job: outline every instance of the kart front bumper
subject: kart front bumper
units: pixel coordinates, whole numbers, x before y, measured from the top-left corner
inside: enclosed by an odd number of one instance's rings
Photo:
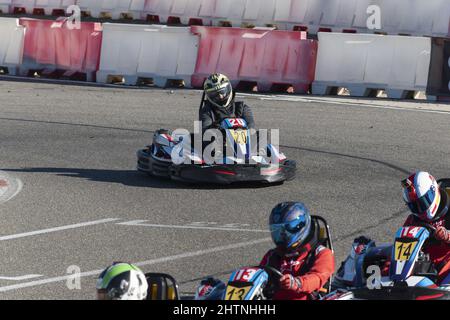
[[[286,160],[276,165],[246,164],[218,165],[203,165],[189,164],[175,165],[167,161],[163,161],[153,158],[147,150],[140,150],[137,154],[138,160],[137,169],[142,172],[161,177],[169,177],[174,180],[195,183],[227,184],[248,182],[274,184],[294,179],[296,175],[296,162],[291,160]]]

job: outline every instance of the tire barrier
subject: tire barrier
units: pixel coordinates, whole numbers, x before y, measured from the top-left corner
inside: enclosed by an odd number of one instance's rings
[[[292,86],[297,93],[306,93],[314,79],[317,50],[317,40],[306,40],[306,33],[297,31],[276,31],[269,29],[246,29],[191,26],[192,33],[199,35],[200,39],[199,52],[194,74],[192,78],[192,86],[198,88],[202,87],[205,78],[211,73],[220,72],[228,76],[235,87],[240,82],[255,82],[260,92],[268,91],[275,85]]]
[[[192,34],[188,27],[172,27],[156,25],[139,25],[104,23],[104,27],[100,68],[97,74],[97,82],[106,83],[112,82],[115,78],[120,77],[124,79],[125,84],[133,85],[144,82],[149,82],[159,87],[165,87],[174,82],[184,82],[184,87],[191,87],[191,76],[194,72],[198,49],[198,37]]]
[[[450,39],[438,38],[434,38],[432,41],[431,60],[430,67],[430,72],[428,81],[427,94],[434,97],[438,100],[446,101],[450,101]]]
[[[349,34],[339,33],[322,33],[318,34],[319,42],[315,80],[312,87],[312,93],[321,95],[334,93],[337,88],[345,87],[349,90],[351,96],[373,96],[379,90],[384,90],[389,98],[395,98],[400,99],[409,97],[412,92],[426,90],[428,78],[430,61],[431,38],[395,36]]]
[[[20,68],[20,74],[26,76],[32,72],[39,71],[46,75],[52,74],[57,77],[73,77],[79,74],[88,81],[95,81],[95,73],[98,69],[102,37],[102,28],[100,23],[82,22],[80,29],[70,29],[66,22],[21,18],[19,23],[26,28],[24,46],[23,63]]]
[[[25,14],[42,15],[65,16],[67,7],[76,3],[76,0],[12,0],[11,7],[11,13],[18,14]]]
[[[19,19],[9,18],[0,18],[0,66],[5,72],[5,68],[10,75],[16,75],[18,66],[22,63],[23,46],[24,44],[25,28],[19,24]]]
[[[83,15],[86,16],[90,16],[96,18],[125,19],[141,19],[143,14],[146,0],[77,0],[76,3],[80,8]]]

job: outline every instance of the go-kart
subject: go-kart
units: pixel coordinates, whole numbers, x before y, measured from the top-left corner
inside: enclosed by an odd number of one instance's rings
[[[283,274],[275,268],[270,266],[257,266],[240,268],[232,273],[227,284],[218,279],[208,277],[202,280],[196,290],[194,300],[270,300],[279,289],[279,281]],[[149,300],[182,300],[176,280],[171,276],[167,274],[157,273],[148,273],[146,276],[149,288],[148,297]],[[317,245],[322,245],[333,250],[330,229],[325,219],[319,216],[312,216],[313,227],[316,228],[317,237],[315,239]],[[313,299],[320,299],[330,292],[331,284],[331,280],[325,284],[322,289],[311,297]]]
[[[254,267],[247,267],[241,268],[233,272],[229,279],[227,284],[217,279],[209,278],[203,279],[196,291],[195,300],[271,300],[275,294],[279,289],[279,281],[283,274],[275,268],[270,266],[258,266]],[[329,226],[324,218],[317,216],[312,216],[313,224],[317,232],[317,243],[325,246],[333,250]],[[316,294],[311,296],[312,299],[319,299],[327,294],[330,288],[330,281]]]
[[[351,253],[338,271],[332,283],[333,291],[323,299],[328,300],[423,300],[450,299],[450,287],[440,287],[436,286],[437,273],[428,256],[421,250],[434,230],[429,226],[422,227],[403,227],[398,230],[393,245],[375,246],[374,242],[368,239],[360,238],[356,240],[352,247]],[[388,275],[383,276],[381,272],[376,273],[375,268],[381,271],[384,266],[389,266]]]
[[[425,223],[419,226],[403,227],[398,229],[393,244],[376,246],[375,242],[365,237],[356,238],[348,257],[342,264],[332,282],[332,293],[325,297],[326,300],[349,300],[354,299],[387,300],[407,300],[450,299],[450,286],[440,286],[436,285],[438,274],[429,257],[423,250],[425,244],[432,238],[435,228]],[[440,185],[449,192],[450,180],[439,180]],[[446,198],[449,194],[445,194],[442,198]],[[383,270],[387,272],[383,274]]]
[[[272,184],[280,183],[295,178],[296,170],[296,162],[288,159],[273,144],[266,144],[261,148],[257,147],[261,142],[259,133],[248,128],[246,121],[240,118],[228,118],[223,120],[215,132],[217,133],[212,140],[215,144],[215,149],[205,145],[202,139],[200,146],[196,146],[194,135],[187,133],[175,133],[162,129],[157,131],[154,135],[152,144],[137,152],[137,169],[153,176],[162,177],[168,177],[174,180],[196,183],[228,184],[240,182],[257,182]],[[208,150],[208,157],[204,156]]]

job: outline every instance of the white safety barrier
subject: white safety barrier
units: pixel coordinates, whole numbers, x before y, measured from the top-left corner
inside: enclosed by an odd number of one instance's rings
[[[11,0],[11,13],[14,12],[14,9],[24,9],[27,14],[37,14],[36,9],[43,10],[45,15],[52,15],[57,13],[55,12],[65,12],[68,6],[75,4],[76,0]]]
[[[81,11],[93,17],[98,18],[106,18],[119,19],[124,18],[141,19],[144,11],[146,0],[77,0],[77,5],[80,7]]]
[[[439,36],[446,37],[448,33],[450,24],[450,1],[446,0],[397,0],[393,1],[379,0],[358,0],[355,15],[355,27],[359,28],[365,32],[369,30],[367,24],[368,17],[373,15],[373,11],[368,15],[367,10],[370,5],[372,10],[376,8],[375,6],[380,7],[381,29],[372,29],[369,31],[379,31],[391,34],[407,34],[421,36]]]
[[[201,20],[201,25],[220,25],[224,22],[228,22],[235,27],[239,27],[243,24],[251,24],[261,26],[272,22],[275,8],[276,0],[181,0],[147,0],[145,8],[145,14],[159,17],[159,22],[166,23],[170,17],[179,19],[182,24],[190,24],[192,19]]]
[[[274,17],[274,23],[283,27],[286,23],[288,29],[298,26],[307,27],[310,33],[316,33],[319,28],[329,28],[335,31],[341,31],[350,27],[351,29],[355,13],[358,7],[368,8],[365,3],[372,0],[276,0],[276,5]],[[364,17],[368,17],[367,16],[364,9]]]
[[[191,19],[201,19],[203,25],[220,25],[224,22],[228,22],[233,26],[239,26],[249,24],[256,26],[276,25],[280,29],[292,29],[296,27],[306,27],[310,33],[316,34],[321,28],[339,32],[349,30],[349,31],[366,33],[381,32],[392,34],[402,33],[420,36],[446,36],[448,32],[450,15],[450,1],[445,0],[325,0],[166,0],[147,0],[145,4],[144,15],[156,15],[161,23],[167,23],[170,17],[179,18],[182,24],[189,24]]]
[[[17,75],[17,68],[22,62],[24,43],[25,28],[19,24],[19,19],[11,18],[0,18],[0,66],[8,68],[9,74],[13,75]]]
[[[431,38],[398,36],[370,35],[334,33],[321,32],[318,34],[319,40],[319,45],[315,77],[312,88],[312,94],[328,94],[337,87],[346,87],[352,96],[368,96],[376,90],[385,90],[389,98],[404,98],[411,91],[426,91],[430,62]]]
[[[1,13],[6,14],[10,12],[10,11],[12,0],[0,0],[0,9]]]
[[[99,70],[97,74],[97,82],[108,83],[111,76],[122,76],[125,80],[125,84],[135,85],[140,78],[151,79],[156,86],[165,87],[170,80],[183,80],[186,87],[191,87],[191,77],[194,72],[197,56],[199,38],[191,33],[189,28],[171,27],[156,25],[137,25],[104,23],[103,28],[103,37]]]
[[[326,28],[339,32],[347,29],[365,33],[370,32],[382,32],[390,34],[407,34],[421,36],[446,36],[449,28],[450,10],[450,1],[446,0],[357,0],[276,0],[274,23],[282,27],[288,24],[287,28],[298,26],[307,27],[310,33],[315,33],[321,28]]]
[[[163,23],[167,23],[170,17],[179,18],[180,23],[187,25],[191,23],[191,19],[201,19],[207,18],[202,24],[209,24],[210,22],[209,16],[207,17],[205,16],[201,17],[201,11],[208,7],[214,0],[147,0],[144,9],[145,16],[149,15],[153,16],[158,17],[159,22]]]

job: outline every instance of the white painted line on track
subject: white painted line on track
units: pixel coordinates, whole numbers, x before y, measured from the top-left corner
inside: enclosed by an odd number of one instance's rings
[[[120,220],[121,219],[115,218],[107,218],[109,219],[104,219],[93,221],[69,225],[57,227],[46,229],[39,230],[23,233],[16,234],[12,235],[0,236],[0,241],[12,240],[15,239],[50,233],[66,230],[84,227],[101,224],[112,222]]]
[[[0,276],[0,280],[13,281],[23,281],[32,279],[40,277],[44,276],[43,275],[31,274],[30,275],[26,275],[14,277],[8,277]]]
[[[415,101],[409,102],[411,104],[417,104],[418,105],[406,106],[393,106],[376,104],[372,104],[363,102],[351,101],[348,100],[344,101],[339,101],[340,97],[338,98],[329,97],[327,98],[323,98],[316,96],[305,97],[297,96],[263,95],[265,94],[238,93],[237,96],[253,98],[269,101],[303,102],[310,103],[332,104],[337,105],[341,105],[353,107],[364,107],[382,109],[387,109],[401,111],[413,111],[417,112],[441,114],[450,115],[450,111],[443,110],[423,109],[419,105],[421,101]],[[380,100],[371,100],[375,103],[391,102],[390,100],[386,101]],[[406,103],[409,101],[395,101],[397,104],[402,102]],[[352,99],[352,97],[342,97],[342,99]],[[353,97],[356,101],[358,98]]]
[[[266,233],[271,232],[267,230],[249,229],[234,228],[220,227],[199,226],[185,225],[168,225],[154,224],[150,224],[144,223],[149,220],[135,220],[127,222],[117,223],[117,225],[138,226],[148,227],[155,228],[181,229],[186,229],[207,230],[226,231],[245,232],[249,232]]]
[[[137,266],[142,267],[162,263],[189,258],[231,250],[259,244],[271,241],[271,238],[263,238],[243,243],[238,243],[206,249],[165,257],[144,261],[132,263]],[[73,279],[74,274],[38,280],[17,284],[0,287],[0,292],[5,292],[24,288],[37,286],[64,281],[69,279]],[[97,276],[105,269],[96,270],[80,273],[79,276],[82,277]]]
[[[272,101],[302,102],[315,103],[328,104],[341,105],[353,107],[359,107],[381,109],[386,109],[400,111],[409,111],[426,113],[430,113],[450,115],[450,111],[427,109],[422,109],[416,106],[412,107],[406,107],[394,106],[371,104],[360,102],[345,101],[316,99],[295,97],[269,96],[255,96],[261,100]]]

